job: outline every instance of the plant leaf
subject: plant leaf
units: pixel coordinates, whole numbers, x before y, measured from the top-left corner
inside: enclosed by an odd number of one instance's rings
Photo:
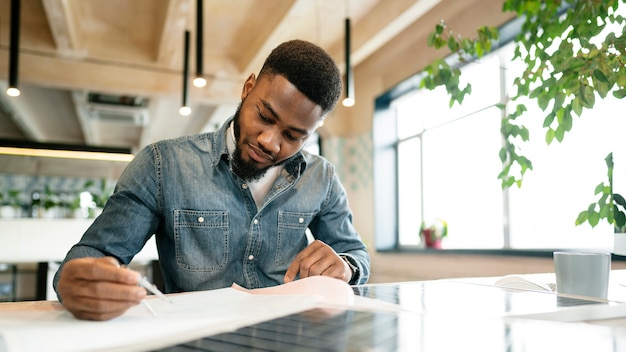
[[[626,88],[623,88],[613,92],[614,97],[619,98],[617,99],[622,99],[626,97]]]

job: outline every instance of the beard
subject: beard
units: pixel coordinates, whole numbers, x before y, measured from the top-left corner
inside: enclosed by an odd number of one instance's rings
[[[242,159],[242,151],[239,146],[241,130],[240,129],[240,110],[243,103],[242,100],[237,109],[234,118],[233,123],[235,142],[235,150],[232,156],[232,168],[235,173],[244,180],[248,182],[257,181],[265,175],[270,166],[262,168],[257,167],[256,163],[252,160],[246,161]]]

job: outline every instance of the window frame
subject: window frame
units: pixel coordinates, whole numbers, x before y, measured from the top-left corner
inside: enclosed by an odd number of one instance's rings
[[[416,251],[434,251],[430,249],[414,248],[400,245],[398,197],[399,186],[398,167],[399,162],[397,153],[399,140],[396,135],[396,127],[398,123],[398,118],[393,107],[393,101],[414,90],[418,90],[424,74],[420,73],[407,79],[375,99],[375,107],[373,117],[373,132],[374,194],[374,209],[375,213],[374,242],[375,248],[379,251],[409,252]],[[503,247],[498,249],[479,249],[475,248],[459,249],[445,249],[438,252],[451,253],[497,254],[551,257],[554,250],[560,250],[564,248],[511,248],[511,232],[505,217],[503,225]],[[501,41],[493,46],[493,52],[511,43],[521,29],[521,19],[517,18],[505,23],[500,29]],[[504,215],[508,217],[509,197],[509,189],[504,189],[502,194],[504,207]],[[454,56],[445,58],[451,66],[461,66]],[[626,257],[613,255],[613,259],[626,260]],[[501,85],[506,84],[505,75],[501,74]],[[502,110],[502,116],[506,115],[506,110]],[[500,96],[502,102],[505,98]],[[504,89],[500,89],[503,95]]]
[[[396,134],[398,118],[392,104],[395,100],[413,91],[420,89],[420,83],[425,76],[423,71],[406,79],[375,99],[372,126],[373,166],[374,219],[374,245],[377,251],[392,251],[396,252],[430,250],[421,248],[410,248],[400,245],[398,197],[399,184],[398,167],[398,140]],[[503,249],[454,249],[436,250],[451,253],[466,253],[471,252],[483,254],[490,253],[508,253],[513,252],[545,255],[552,254],[552,250],[516,250],[510,248],[510,232],[504,220],[503,233]],[[499,27],[500,41],[492,45],[493,52],[511,43],[522,28],[522,18],[514,18]],[[459,67],[463,65],[455,54],[444,58],[451,67]],[[508,190],[503,190],[503,200],[506,214]]]

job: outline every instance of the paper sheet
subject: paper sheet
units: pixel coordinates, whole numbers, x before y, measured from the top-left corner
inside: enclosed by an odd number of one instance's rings
[[[160,348],[210,335],[234,330],[241,327],[314,308],[319,301],[318,296],[286,295],[252,295],[230,288],[216,290],[172,295],[173,305],[158,299],[147,300],[151,307],[159,315],[155,316],[142,304],[134,307],[120,317],[104,322],[79,321],[65,311],[10,311],[0,313],[0,352],[43,351],[98,351],[115,349],[117,351],[138,351]]]
[[[328,277],[322,276],[314,276],[277,286],[250,290],[243,288],[239,285],[233,284],[232,288],[252,294],[261,294],[270,295],[277,294],[310,295],[314,295],[320,298],[318,307],[340,309],[348,309],[366,311],[385,311],[394,312],[407,311],[398,305],[367,297],[355,295],[353,290],[346,282]]]
[[[99,351],[115,349],[115,351],[138,351],[161,348],[211,335],[230,331],[246,326],[314,308],[322,308],[331,314],[347,309],[401,311],[399,306],[364,297],[355,296],[351,287],[343,281],[327,277],[315,276],[273,287],[249,290],[234,284],[231,288],[171,295],[167,296],[175,303],[171,304],[152,296],[144,301],[150,306],[139,305],[132,308],[123,315],[109,321],[97,322],[77,320],[66,310],[13,310],[0,312],[0,352],[43,351],[55,352],[90,351]]]
[[[256,294],[273,295],[277,294],[304,295],[314,295],[320,298],[320,304],[331,305],[336,305],[344,307],[348,307],[354,305],[354,293],[352,289],[346,282],[333,278],[322,276],[312,276],[277,286],[248,290],[234,283],[232,288],[244,292],[252,294]]]

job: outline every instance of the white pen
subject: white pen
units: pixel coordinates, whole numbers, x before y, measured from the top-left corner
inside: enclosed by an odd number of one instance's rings
[[[144,276],[139,280],[138,285],[145,288],[147,290],[155,295],[156,295],[163,300],[170,303],[173,303],[173,301],[169,299],[153,284],[149,281],[147,277]]]
[[[146,301],[147,300],[142,300],[141,302],[144,306],[145,307],[146,307],[149,312],[153,314],[153,316],[158,316],[157,314],[152,308]]]

